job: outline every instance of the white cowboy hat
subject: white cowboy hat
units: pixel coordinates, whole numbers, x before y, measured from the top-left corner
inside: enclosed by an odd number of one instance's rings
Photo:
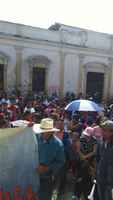
[[[40,124],[34,124],[33,126],[33,130],[35,133],[39,133],[52,132],[57,132],[61,130],[58,129],[53,127],[53,119],[49,118],[45,118],[43,119],[42,119]]]

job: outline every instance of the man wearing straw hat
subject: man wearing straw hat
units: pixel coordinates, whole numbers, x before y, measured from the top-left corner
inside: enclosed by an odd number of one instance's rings
[[[99,147],[97,153],[97,187],[99,196],[99,200],[112,200],[113,198],[113,121],[109,120],[103,122],[100,126],[102,130],[103,139],[103,143],[101,140],[101,144],[97,147]]]
[[[38,142],[39,154],[39,165],[37,169],[37,171],[40,175],[40,182],[39,199],[42,200],[51,200],[52,193],[53,187],[52,178],[57,174],[64,164],[65,160],[63,144],[62,143],[54,134],[54,133],[59,131],[59,129],[54,128],[53,124],[53,120],[49,118],[44,118],[46,119],[42,119],[40,124],[34,124],[33,129],[36,134],[37,142]]]

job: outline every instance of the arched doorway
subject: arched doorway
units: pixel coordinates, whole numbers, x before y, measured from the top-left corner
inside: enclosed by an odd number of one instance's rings
[[[94,95],[95,91],[97,93],[99,93],[99,97],[100,101],[102,99],[107,100],[109,91],[110,80],[109,75],[109,69],[111,72],[111,68],[109,68],[109,66],[101,62],[91,62],[81,65],[81,74],[80,72],[81,88],[82,93],[85,97],[88,93],[90,96]]]
[[[6,90],[7,88],[7,64],[8,58],[4,55],[0,54],[0,90]]]
[[[86,90],[86,94],[89,96],[94,97],[92,98],[99,102],[101,102],[103,96],[104,82],[104,73],[96,72],[88,72],[87,75]]]
[[[109,73],[108,66],[105,64],[101,62],[101,63],[94,62],[90,62],[88,63],[83,65],[82,70],[82,79],[81,77],[82,83],[82,90],[84,95],[86,96],[88,93],[90,96],[94,96],[95,92],[97,97],[98,96],[99,101],[104,100],[102,99],[106,100],[108,95],[109,79]]]
[[[47,81],[48,67],[50,65],[50,61],[47,57],[43,56],[39,55],[41,56],[33,56],[29,58],[30,73],[29,84],[30,85],[29,89],[36,93],[43,92],[47,91],[47,83],[48,85]]]
[[[0,90],[4,90],[4,64],[0,64]]]
[[[43,67],[39,66],[41,67],[37,66],[38,67],[33,67],[32,78],[32,91],[35,92],[41,92],[45,91],[46,85],[46,68],[42,66]]]

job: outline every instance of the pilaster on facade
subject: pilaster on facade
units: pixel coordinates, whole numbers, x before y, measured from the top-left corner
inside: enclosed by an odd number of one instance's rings
[[[29,79],[28,90],[31,91],[32,91],[32,77],[33,69],[33,65],[30,61],[29,66]]]
[[[84,94],[84,81],[83,81],[85,77],[84,76],[83,62],[85,57],[83,54],[79,54],[78,58],[79,56],[79,76],[78,74],[79,78],[78,91],[78,93],[80,93]]]
[[[107,69],[108,77],[108,81],[109,79],[108,84],[108,94],[107,95],[109,100],[112,96],[111,95],[112,91],[111,93],[112,87],[112,82],[113,76],[112,78],[113,70],[113,58],[109,58],[108,61],[108,71]]]
[[[4,65],[4,81],[5,79],[4,84],[4,90],[7,91],[8,90],[7,77],[7,70],[8,62],[9,61],[5,60]]]
[[[59,95],[62,97],[64,94],[64,77],[65,67],[65,63],[66,53],[61,50],[59,53],[60,59],[60,75],[59,73],[60,82]]]
[[[107,97],[108,92],[108,73],[106,67],[104,67],[104,81],[103,94],[103,99],[102,97],[103,101],[105,101],[106,103],[108,96]]]
[[[16,89],[21,90],[21,83],[22,69],[21,70],[22,66],[22,61],[23,47],[17,46],[15,46],[16,56]]]
[[[111,35],[109,36],[111,41],[110,44],[110,50],[113,51],[113,35]],[[110,57],[110,59],[111,59],[111,58]]]

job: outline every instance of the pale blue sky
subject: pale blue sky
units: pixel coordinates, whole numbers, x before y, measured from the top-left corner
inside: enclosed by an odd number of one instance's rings
[[[90,29],[96,31],[102,32],[111,33],[113,34],[113,0],[0,0],[0,20],[3,20],[18,23],[34,26],[43,28],[47,28],[56,22],[62,23],[68,25],[84,28]]]

